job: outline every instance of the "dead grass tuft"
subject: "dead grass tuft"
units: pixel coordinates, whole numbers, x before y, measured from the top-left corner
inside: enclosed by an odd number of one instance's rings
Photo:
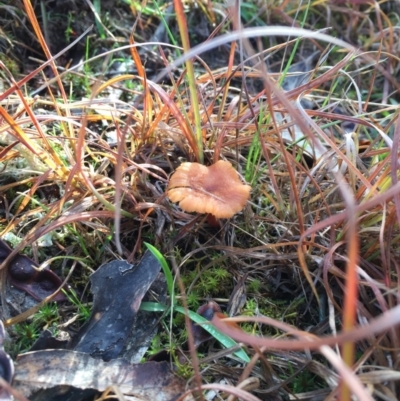
[[[223,352],[211,362],[212,346],[203,350],[196,382],[205,390],[219,390],[244,399],[276,399],[349,400],[352,393],[362,400],[396,400],[399,396],[399,257],[400,187],[398,176],[399,114],[399,6],[393,2],[360,1],[303,3],[256,1],[242,4],[242,20],[237,20],[238,10],[218,3],[202,4],[199,27],[185,8],[180,10],[178,21],[186,20],[196,37],[207,36],[191,53],[180,51],[178,22],[171,18],[162,39],[137,38],[156,23],[156,15],[134,14],[127,6],[111,12],[100,40],[99,28],[86,33],[84,28],[68,41],[84,47],[84,57],[76,64],[64,60],[70,50],[57,55],[46,39],[52,32],[28,0],[19,6],[0,6],[0,22],[10,18],[29,34],[25,44],[12,24],[2,25],[0,45],[8,49],[0,59],[2,91],[0,98],[0,200],[1,206],[0,237],[15,236],[14,253],[33,247],[38,264],[54,255],[75,256],[85,259],[84,268],[73,273],[70,284],[84,292],[89,272],[116,256],[135,262],[142,253],[144,240],[155,245],[170,261],[186,290],[185,299],[192,309],[210,296],[242,317],[244,332],[224,328],[233,337],[248,344],[253,361],[243,368]],[[181,163],[204,159],[205,166],[222,159],[230,161],[253,190],[244,211],[229,220],[211,222],[200,216],[187,213],[168,201],[165,192],[171,175]],[[181,347],[182,321],[172,324],[171,338]],[[132,23],[122,27],[117,22],[122,11]],[[232,306],[238,291],[245,293],[243,300]],[[49,236],[49,247],[39,244],[45,235]],[[257,378],[258,388],[254,388],[247,378]],[[187,73],[188,64],[194,67],[194,76]],[[5,319],[10,311],[3,303]],[[5,277],[1,282],[4,301]],[[242,27],[254,27],[236,34]]]

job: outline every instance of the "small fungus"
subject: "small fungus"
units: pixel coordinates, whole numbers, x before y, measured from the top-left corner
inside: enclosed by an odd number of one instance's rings
[[[243,209],[249,197],[251,188],[249,185],[244,185],[240,180],[238,174],[230,162],[221,160],[216,163],[208,167],[197,163],[192,163],[186,162],[179,166],[171,178],[167,190],[167,195],[172,202],[179,202],[179,206],[185,211],[189,212],[208,213],[213,215],[217,218],[229,218]]]

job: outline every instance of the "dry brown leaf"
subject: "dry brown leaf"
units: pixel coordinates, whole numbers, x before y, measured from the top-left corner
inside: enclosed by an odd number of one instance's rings
[[[47,350],[22,354],[18,358],[13,384],[15,389],[31,400],[44,399],[43,391],[52,396],[49,398],[59,400],[61,396],[68,393],[69,389],[92,390],[102,392],[111,386],[117,386],[124,395],[137,397],[141,399],[156,401],[172,401],[185,392],[185,381],[175,376],[172,372],[167,362],[148,362],[138,365],[131,365],[124,359],[118,359],[107,362],[92,358],[88,354],[66,350]],[[186,396],[185,401],[193,400]]]

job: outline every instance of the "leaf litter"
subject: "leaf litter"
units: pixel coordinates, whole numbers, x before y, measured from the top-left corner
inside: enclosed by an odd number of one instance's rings
[[[14,389],[32,401],[45,400],[82,400],[100,393],[113,386],[117,386],[124,396],[133,396],[154,401],[172,401],[185,392],[186,382],[175,375],[168,362],[148,362],[141,364],[132,364],[131,360],[140,360],[154,333],[158,319],[157,314],[138,310],[142,301],[154,282],[159,288],[153,288],[152,293],[161,292],[157,302],[165,302],[166,298],[165,280],[160,275],[161,265],[151,252],[147,251],[140,262],[135,266],[121,260],[112,261],[103,265],[90,276],[94,300],[91,316],[69,344],[58,344],[69,349],[48,349],[29,352],[18,356],[13,383]],[[51,336],[44,339],[41,347],[34,346],[36,349],[47,345],[58,346]],[[4,377],[12,376],[12,362],[9,358],[9,369],[3,368],[3,372],[11,372]],[[4,352],[0,350],[0,364]],[[29,259],[23,256],[22,260],[26,263]],[[131,347],[126,347],[128,340]],[[22,256],[15,258],[19,261]],[[192,399],[187,395],[186,400]],[[139,354],[132,353],[132,349]],[[129,360],[124,357],[129,355]]]
[[[52,272],[47,265],[44,269],[39,269],[39,266],[32,260],[26,256],[18,253],[8,264],[7,273],[11,284],[17,288],[24,291],[33,297],[36,301],[42,301],[62,287],[62,280],[53,272]],[[2,240],[0,240],[0,263],[1,265],[12,252],[12,249]],[[58,292],[53,298],[54,301],[67,301],[65,296],[62,292]]]
[[[115,359],[108,362],[93,358],[86,353],[66,350],[48,350],[28,353],[19,356],[17,360],[17,366],[14,378],[14,388],[33,401],[45,400],[50,401],[65,401],[69,400],[80,401],[99,392],[103,392],[112,386],[117,386],[124,396],[135,396],[142,400],[167,401],[175,400],[184,393],[186,384],[185,380],[177,377],[171,370],[169,363],[165,362],[149,362],[133,365],[124,359]],[[193,400],[189,397],[185,397],[186,401]],[[72,388],[72,398],[69,392]]]
[[[68,196],[62,197],[60,204],[48,213],[55,224],[44,227],[44,220],[38,227],[51,229],[57,225],[62,226],[68,223],[59,212],[72,200],[75,205],[82,205],[82,215],[77,217],[87,220],[89,228],[102,227],[104,233],[113,233],[108,223],[113,216],[114,209],[103,210],[113,204],[123,212],[131,211],[129,223],[125,219],[121,231],[122,245],[127,248],[123,254],[129,262],[140,252],[143,238],[153,238],[154,209],[168,217],[158,226],[162,228],[157,232],[156,245],[160,245],[161,252],[177,258],[176,267],[182,263],[182,269],[175,269],[176,274],[182,273],[182,278],[195,262],[199,267],[199,274],[208,275],[204,266],[203,256],[214,259],[210,262],[215,265],[215,255],[210,253],[221,253],[220,259],[233,274],[234,278],[238,283],[245,273],[250,273],[245,284],[247,287],[255,277],[261,277],[264,281],[275,282],[272,291],[264,286],[254,286],[253,291],[247,291],[249,302],[262,301],[269,292],[274,296],[282,294],[282,289],[286,287],[285,293],[292,299],[301,296],[307,299],[293,314],[296,319],[287,319],[289,315],[285,311],[273,319],[288,321],[297,328],[309,330],[320,338],[329,333],[341,330],[342,317],[351,313],[352,307],[358,319],[357,323],[365,325],[365,340],[356,344],[358,357],[354,364],[347,359],[348,365],[356,368],[350,373],[359,378],[365,378],[363,371],[375,368],[379,377],[366,381],[369,385],[368,391],[378,399],[397,400],[398,388],[384,382],[388,377],[395,378],[396,374],[382,374],[378,369],[385,366],[389,369],[398,367],[398,354],[387,350],[399,349],[397,336],[368,337],[368,321],[374,316],[394,306],[398,301],[394,290],[397,286],[396,278],[398,268],[395,264],[397,249],[398,224],[395,224],[396,216],[391,200],[393,195],[398,212],[398,195],[393,190],[398,189],[396,175],[397,146],[390,147],[390,142],[379,144],[379,137],[372,142],[367,141],[364,153],[352,151],[357,147],[357,137],[371,128],[384,138],[383,131],[389,135],[395,119],[394,109],[398,103],[398,96],[392,91],[400,89],[398,84],[393,84],[398,76],[398,62],[394,57],[396,31],[393,26],[398,22],[390,18],[398,14],[398,8],[389,2],[379,5],[380,13],[376,13],[373,6],[368,5],[354,6],[355,2],[351,2],[345,6],[328,4],[328,8],[319,4],[309,4],[310,13],[306,21],[307,10],[304,19],[308,32],[318,33],[320,23],[324,22],[324,14],[329,14],[329,21],[338,26],[347,26],[347,32],[342,32],[335,27],[332,33],[343,41],[342,36],[349,43],[354,43],[363,53],[375,58],[367,69],[362,75],[363,56],[358,53],[349,54],[343,58],[343,49],[339,49],[339,54],[334,49],[327,63],[317,65],[312,72],[315,60],[305,59],[310,65],[305,68],[293,68],[293,54],[297,60],[310,53],[294,49],[288,60],[288,55],[294,42],[309,50],[318,49],[322,52],[324,46],[319,41],[302,37],[297,40],[286,40],[293,30],[272,26],[284,22],[294,26],[305,11],[291,2],[285,2],[278,4],[265,3],[255,18],[268,18],[269,24],[265,29],[280,29],[285,38],[283,44],[280,38],[271,37],[265,55],[267,57],[278,49],[276,61],[291,68],[285,70],[294,76],[295,70],[305,77],[307,82],[299,82],[292,88],[288,88],[283,80],[282,87],[286,93],[282,96],[271,84],[274,78],[266,80],[264,92],[252,93],[244,84],[236,97],[230,96],[236,89],[230,87],[231,72],[243,82],[253,80],[250,74],[244,77],[244,69],[240,72],[241,67],[247,67],[249,63],[236,66],[234,61],[235,46],[242,45],[237,42],[230,45],[232,57],[227,68],[220,75],[215,71],[208,71],[204,82],[197,81],[197,88],[203,104],[204,118],[202,126],[205,143],[208,142],[205,151],[206,164],[216,162],[220,157],[230,160],[235,160],[238,170],[245,164],[250,143],[255,144],[253,160],[246,167],[245,180],[252,183],[252,201],[257,203],[248,203],[242,214],[225,223],[220,223],[219,227],[225,229],[221,236],[214,236],[202,219],[181,212],[178,207],[171,206],[163,197],[163,190],[152,191],[153,197],[142,188],[148,188],[155,183],[140,166],[132,164],[132,160],[139,160],[147,164],[154,164],[163,176],[174,170],[180,162],[193,161],[193,149],[190,153],[190,135],[191,116],[195,105],[187,103],[179,82],[173,90],[163,89],[151,81],[151,77],[139,72],[140,77],[150,88],[151,92],[144,90],[146,98],[145,108],[133,108],[135,123],[133,129],[131,124],[126,124],[128,135],[120,134],[127,113],[116,109],[109,113],[98,111],[92,120],[76,116],[70,118],[69,111],[74,104],[79,104],[75,100],[64,97],[64,103],[57,98],[60,107],[51,111],[56,118],[49,118],[48,113],[37,110],[43,103],[43,99],[35,99],[30,107],[26,102],[22,105],[22,94],[16,92],[39,73],[40,69],[22,79],[15,85],[16,80],[6,81],[6,85],[10,86],[3,98],[2,105],[12,114],[4,114],[7,123],[2,126],[8,132],[12,126],[22,127],[9,138],[0,154],[14,159],[18,156],[30,164],[39,164],[39,167],[60,165],[60,161],[46,144],[47,140],[61,149],[61,154],[70,152],[68,140],[73,146],[75,139],[82,150],[86,144],[85,157],[85,167],[73,171],[75,161],[72,157],[65,165],[65,169],[57,170],[56,179],[61,181],[61,186],[69,178],[87,175],[92,186],[87,190],[85,183],[81,183],[86,194],[79,199],[81,188],[74,182]],[[329,360],[324,360],[326,375],[321,376],[321,369],[316,369],[314,373],[323,380],[314,385],[311,393],[305,393],[304,386],[299,390],[294,384],[305,377],[302,373],[313,372],[310,367],[317,359],[309,353],[302,351],[307,358],[296,365],[296,354],[281,352],[277,355],[270,352],[260,353],[255,348],[254,361],[259,357],[272,365],[271,381],[265,380],[266,374],[261,371],[262,389],[268,399],[274,399],[268,392],[275,388],[285,398],[306,398],[314,400],[319,399],[340,397],[338,383],[336,369],[328,368]],[[350,308],[342,307],[342,298],[349,292],[343,263],[337,263],[343,256],[343,246],[339,248],[340,241],[350,237],[348,248],[359,249],[355,244],[359,235],[361,240],[360,261],[357,265],[358,271],[367,274],[369,281],[367,286],[363,281],[358,283],[361,291],[359,300],[355,297]],[[350,181],[356,201],[361,203],[357,207],[358,224],[362,225],[359,232],[354,229],[351,234],[343,222],[350,212],[347,202],[337,195],[338,184],[333,178],[332,172],[339,172]],[[208,379],[207,372],[213,371],[212,381],[218,384],[218,377],[232,377],[235,383],[238,378],[238,385],[244,384],[246,375],[260,373],[256,365],[247,364],[242,376],[224,362],[224,365],[208,364],[208,371],[194,372],[198,382]],[[96,133],[96,127],[102,132],[107,126],[115,133],[115,137],[126,138],[126,149],[118,151],[118,156]],[[58,133],[53,137],[47,134],[47,128],[53,129],[53,123],[59,123],[63,119],[72,125],[69,130],[65,129],[62,136],[69,139],[58,138]],[[238,306],[236,313],[249,312],[247,302],[242,310],[242,291],[238,288],[236,299],[231,298],[229,302]],[[329,317],[326,308],[320,310],[319,318],[313,313],[315,305],[310,288],[314,291],[314,296],[321,296],[320,304],[325,307],[329,302]],[[60,77],[46,81],[42,89],[47,88],[53,91],[57,79],[63,78],[66,86],[71,84],[69,79],[65,79],[65,73],[60,73]],[[173,144],[167,141],[156,127],[164,126],[162,132],[175,130],[174,136],[180,139]],[[94,82],[86,70],[83,75],[86,80],[86,84],[70,85],[84,92]],[[34,195],[36,185],[41,186],[40,181],[29,172],[29,184],[34,184],[25,200]],[[130,22],[120,18],[118,25],[119,32],[132,32]],[[124,89],[124,95],[136,97],[139,91],[139,100],[133,104],[142,106],[140,98],[142,89],[139,85],[139,90]],[[344,130],[341,121],[350,121],[355,132],[350,135],[343,135]],[[139,28],[148,27],[153,17],[145,18],[141,14],[137,19]],[[32,26],[17,23],[13,25],[15,35],[19,29],[24,35]],[[90,46],[97,50],[99,43],[104,43],[110,48],[103,38],[89,38]],[[358,169],[360,159],[372,159],[374,164],[366,166],[362,173]],[[217,11],[222,14],[226,12],[226,20],[235,29],[242,28],[235,25],[234,19],[229,19],[228,9],[221,8]],[[94,199],[86,204],[83,202],[99,188],[104,197],[96,193],[97,199],[101,199],[102,205]],[[37,149],[43,147],[42,157],[39,163],[28,149]],[[281,334],[264,330],[254,324],[253,329],[259,334],[278,336]],[[164,54],[164,47],[160,46],[156,50],[160,54],[158,58],[170,62],[170,54]],[[59,42],[60,48],[64,48],[62,42],[57,40],[64,34],[64,30],[57,27],[58,37],[51,37],[50,42]],[[22,169],[13,168],[18,164],[8,163],[7,170],[20,174]],[[13,113],[11,105],[21,104],[22,113]],[[95,260],[109,260],[109,251],[113,251],[112,245],[105,254]],[[265,308],[259,310],[257,305],[249,311],[268,315]],[[187,18],[194,20],[200,15],[191,9]],[[121,110],[132,110],[132,103],[129,99]],[[114,337],[110,345],[112,354],[118,348]],[[371,35],[368,29],[373,26],[378,27],[380,32]],[[362,204],[366,193],[367,199],[371,197],[375,204]],[[362,102],[357,99],[356,93],[358,86],[363,94]],[[305,90],[312,100],[312,105],[305,104]],[[207,11],[212,15],[214,2],[208,2]],[[9,54],[13,55],[18,46],[17,41],[9,41],[15,45]],[[120,203],[118,198],[114,196],[115,191],[120,192],[124,201]],[[105,356],[104,344],[100,344],[99,356]],[[209,38],[218,32],[219,27],[213,32],[209,31],[204,38]],[[267,76],[267,71],[257,71],[253,68],[252,73]],[[299,259],[301,255],[309,260],[299,265]],[[73,252],[82,253],[78,246],[72,245]],[[326,387],[320,392],[316,389],[321,382]],[[114,171],[120,172],[120,178],[113,180]],[[393,164],[388,163],[387,152],[391,153]],[[174,93],[182,96],[181,105],[176,99]],[[103,126],[95,124],[100,118],[105,120]],[[105,89],[112,82],[99,82]],[[297,107],[293,107],[293,100],[299,96]],[[86,135],[92,138],[87,142],[80,139]],[[310,265],[310,259],[324,261]],[[231,287],[222,295],[228,299]],[[184,72],[179,78],[186,86]],[[106,98],[93,99],[93,104],[97,101],[104,102]],[[121,162],[119,166],[114,164],[114,156]],[[53,4],[46,4],[47,11],[52,10]],[[387,249],[386,258],[378,252]],[[22,143],[14,147],[15,137]],[[179,230],[182,235],[169,238]],[[46,107],[52,108],[54,102],[47,102]],[[35,174],[40,174],[44,168],[37,168]],[[102,56],[105,62],[111,51]],[[255,4],[242,2],[247,8]],[[103,158],[98,147],[99,143],[102,152],[107,155]],[[30,129],[33,122],[36,126],[37,131]],[[400,136],[400,130],[396,129],[397,141]],[[37,132],[45,141],[37,140]],[[195,355],[192,355],[192,364],[196,364]],[[95,79],[103,80],[101,72]],[[341,109],[337,110],[337,105],[344,106],[346,110]],[[92,96],[104,95],[93,91]],[[4,201],[6,212],[11,210]],[[355,220],[348,219],[353,228]],[[211,352],[209,358],[215,362],[214,356]],[[245,9],[235,10],[232,16]],[[342,220],[331,221],[329,216]],[[108,1],[103,1],[102,6],[107,7]],[[354,8],[362,7],[362,14]],[[84,65],[91,68],[90,60]],[[133,227],[140,221],[140,228]],[[58,86],[62,93],[64,88],[59,84]],[[79,139],[76,129],[79,123]],[[77,226],[82,225],[87,223],[76,222]],[[129,236],[133,230],[137,236]],[[95,268],[99,263],[95,262],[91,267]],[[41,127],[46,127],[46,132],[42,132]],[[269,107],[265,108],[265,102],[269,102]],[[269,120],[275,116],[274,124]],[[189,288],[190,283],[186,281],[185,286]],[[278,143],[277,138],[286,140]],[[49,60],[42,67],[51,64]],[[241,399],[255,399],[248,396]],[[226,97],[217,95],[224,92]],[[79,46],[83,49],[83,39]],[[140,64],[138,57],[134,63]],[[170,80],[178,79],[171,75]],[[129,80],[137,79],[130,75]],[[379,91],[383,85],[382,96]],[[86,102],[90,107],[92,100]],[[307,128],[311,123],[313,130]],[[78,20],[73,18],[72,25]],[[388,102],[395,102],[392,107]],[[6,216],[6,223],[11,220]],[[97,251],[97,246],[90,249]],[[283,49],[285,54],[278,53]],[[74,399],[70,390],[69,396]],[[296,18],[292,19],[296,10]],[[346,144],[346,152],[342,146]],[[161,187],[166,183],[163,179]],[[347,215],[343,219],[340,214]],[[196,295],[194,291],[188,295]],[[134,243],[131,251],[132,238]],[[307,281],[303,280],[306,273]],[[385,192],[391,186],[389,193]],[[169,334],[175,335],[175,330]],[[316,148],[319,141],[321,146]],[[87,15],[93,17],[89,11]],[[329,128],[333,124],[338,126]],[[51,49],[56,52],[60,49]],[[66,118],[63,113],[66,109]],[[55,67],[53,73],[57,74]],[[287,391],[286,384],[290,386]],[[25,5],[31,2],[25,1]],[[80,157],[77,163],[81,163]],[[54,159],[55,163],[49,163]],[[5,35],[10,33],[6,30]]]

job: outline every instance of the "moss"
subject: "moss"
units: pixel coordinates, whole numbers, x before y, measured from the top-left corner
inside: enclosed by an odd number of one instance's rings
[[[20,72],[18,63],[9,56],[6,54],[2,52],[0,52],[0,61],[3,62],[6,67],[10,72],[13,77],[16,78],[19,73]]]

